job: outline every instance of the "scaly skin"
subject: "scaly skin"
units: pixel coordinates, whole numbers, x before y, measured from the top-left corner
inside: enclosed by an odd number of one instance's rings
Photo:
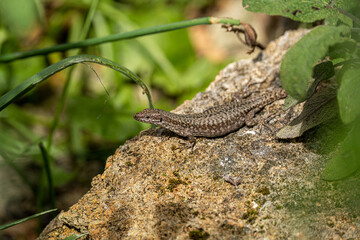
[[[287,95],[284,89],[279,88],[272,91],[267,92],[257,97],[246,99],[241,102],[232,102],[216,107],[211,108],[201,113],[191,114],[177,114],[158,109],[146,109],[134,115],[134,118],[138,121],[152,124],[163,127],[183,137],[218,137],[223,136],[240,128],[245,124],[250,126],[250,121],[253,120],[255,113],[259,111],[267,105],[275,101],[286,97]]]

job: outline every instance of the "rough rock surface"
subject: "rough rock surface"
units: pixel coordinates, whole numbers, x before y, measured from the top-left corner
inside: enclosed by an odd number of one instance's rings
[[[147,130],[118,148],[114,155],[108,158],[105,171],[93,179],[91,190],[66,212],[61,212],[44,230],[38,239],[62,239],[72,234],[88,232],[87,239],[259,239],[346,239],[360,237],[359,204],[359,187],[351,188],[352,184],[360,185],[356,177],[337,183],[324,182],[320,177],[325,164],[316,146],[320,144],[310,133],[300,139],[288,141],[280,141],[275,138],[275,132],[299,114],[302,106],[298,106],[286,112],[282,111],[283,99],[266,107],[259,115],[271,119],[252,128],[245,127],[222,138],[198,138],[193,150],[186,147],[186,140],[166,130],[160,128]],[[307,32],[308,30],[288,31],[284,36],[269,44],[265,51],[255,59],[238,61],[226,67],[204,93],[199,93],[191,100],[186,102],[174,111],[185,113],[200,112],[212,106],[228,101],[232,98],[232,93],[249,87],[252,91],[268,89],[280,84],[278,74],[281,61],[287,50]],[[228,183],[225,179],[232,181],[235,185]]]

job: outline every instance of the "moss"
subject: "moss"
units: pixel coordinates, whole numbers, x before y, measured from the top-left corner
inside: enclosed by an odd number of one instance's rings
[[[184,181],[178,178],[170,178],[168,184],[167,189],[171,191],[172,193],[173,191],[178,185],[182,184],[186,185],[187,183]]]
[[[276,204],[276,209],[279,210],[280,210],[284,207],[283,206],[278,204],[277,206]]]
[[[245,234],[244,227],[242,227],[228,223],[226,220],[221,226],[221,228],[227,231],[229,231],[234,235],[243,235]]]
[[[187,185],[188,183],[186,181],[182,180],[178,171],[173,171],[172,174],[177,178],[171,178],[168,180],[168,184],[166,188],[172,192],[173,192],[173,191],[178,185],[182,184]]]
[[[160,187],[159,190],[159,196],[161,196],[165,195],[165,191],[166,192],[164,187]]]
[[[252,222],[256,219],[259,213],[258,209],[255,209],[249,208],[246,213],[242,216],[242,218],[248,220],[246,221],[250,223]]]
[[[173,175],[178,178],[180,178],[180,175],[178,171],[173,171]]]
[[[208,239],[210,236],[210,234],[206,232],[201,228],[197,229],[196,229],[189,232],[189,238],[193,240],[197,240]]]
[[[268,187],[261,187],[256,190],[257,192],[262,194],[263,195],[269,195],[270,193],[270,191]]]
[[[223,178],[218,175],[215,175],[212,177],[214,181],[216,181],[220,179],[221,179]]]

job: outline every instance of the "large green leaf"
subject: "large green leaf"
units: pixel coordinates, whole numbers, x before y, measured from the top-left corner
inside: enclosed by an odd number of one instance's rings
[[[343,42],[341,42],[334,45],[329,48],[329,52],[328,54],[330,58],[330,59],[334,60],[339,58],[347,60],[352,58],[357,51],[356,41],[355,41],[352,39],[347,39]]]
[[[314,67],[312,84],[311,85],[308,90],[307,93],[306,99],[310,98],[314,93],[316,90],[316,88],[320,82],[326,80],[330,78],[335,75],[334,68],[334,67],[331,61],[325,61],[318,64]],[[283,109],[286,110],[300,102],[301,102],[289,95],[286,99],[284,104]]]
[[[316,93],[311,98],[307,100],[304,106],[301,114],[288,125],[283,128],[275,135],[279,138],[284,139],[300,137],[304,132],[324,122],[337,116],[338,109],[337,104],[336,97],[336,93],[334,89],[330,88]]]
[[[313,83],[312,75],[314,66],[320,59],[326,55],[330,46],[343,41],[343,35],[348,34],[349,32],[349,28],[344,26],[337,27],[329,26],[319,26],[306,35],[293,46],[285,55],[280,70],[280,76],[282,84],[287,93],[299,101],[305,100],[308,90]]]
[[[330,23],[335,24],[338,20],[342,20],[343,22],[350,23],[349,18],[340,13],[336,8],[342,8],[354,0],[349,1],[339,0],[335,0],[331,1],[327,0],[300,1],[296,0],[244,0],[243,5],[247,10],[256,12],[260,12],[265,13],[271,15],[279,15],[287,17],[297,21],[306,22],[310,23],[318,20],[325,19],[329,20]]]
[[[340,88],[339,89],[337,98],[338,98],[340,114],[342,120],[345,124],[353,122],[360,114],[360,105],[359,107],[360,99],[360,81],[359,83],[360,77],[360,64],[358,63],[356,64],[349,64],[344,66],[341,71],[338,75],[338,80],[340,84]]]
[[[343,142],[341,142],[334,155],[329,162],[326,167],[323,174],[322,178],[329,181],[338,180],[348,177],[356,171],[360,169],[360,156],[359,152],[360,136],[360,126],[358,122],[353,124],[352,128],[347,135]]]

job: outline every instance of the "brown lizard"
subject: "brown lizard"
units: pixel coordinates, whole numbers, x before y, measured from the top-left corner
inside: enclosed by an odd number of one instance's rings
[[[189,137],[190,141],[194,141],[194,137],[218,137],[223,136],[240,128],[245,124],[250,127],[254,125],[253,121],[255,113],[259,111],[267,105],[275,101],[286,97],[287,95],[284,89],[278,88],[274,90],[266,92],[258,97],[254,97],[238,102],[234,101],[220,106],[210,108],[201,113],[187,114],[178,114],[159,109],[146,109],[134,115],[134,118],[138,121],[152,124],[163,127],[183,137]]]

